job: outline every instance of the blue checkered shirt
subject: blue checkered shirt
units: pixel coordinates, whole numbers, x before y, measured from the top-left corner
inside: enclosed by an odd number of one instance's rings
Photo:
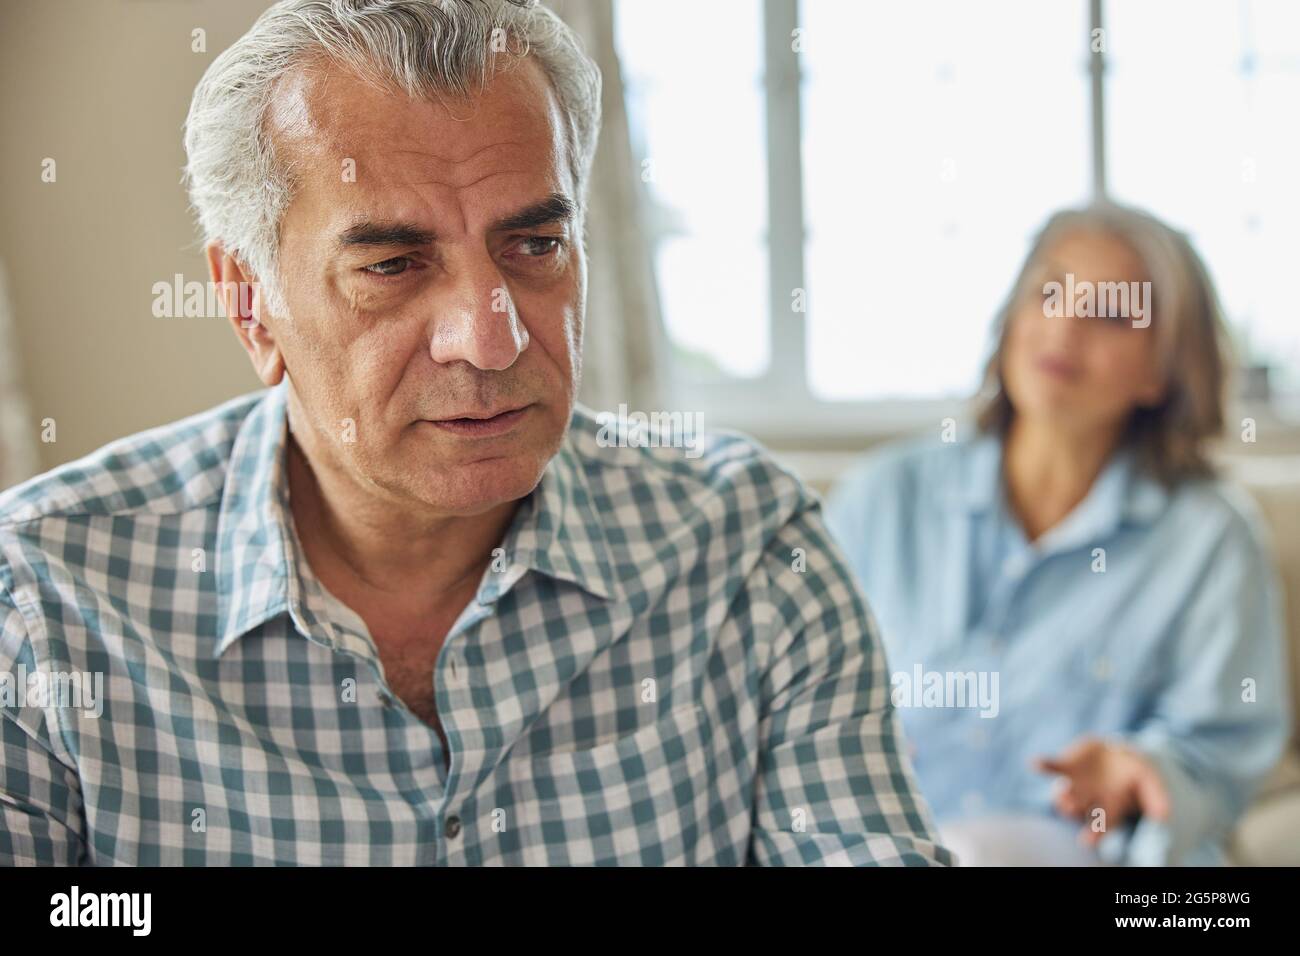
[[[302,554],[288,505],[284,384],[127,439],[0,494],[0,863],[190,864],[948,864],[906,757],[876,628],[824,527],[816,498],[753,445],[737,436],[713,436],[696,459],[672,448],[608,447],[592,414],[579,406],[561,450],[519,508],[475,596],[450,629],[431,678],[448,746],[391,693],[365,623],[325,591]]]

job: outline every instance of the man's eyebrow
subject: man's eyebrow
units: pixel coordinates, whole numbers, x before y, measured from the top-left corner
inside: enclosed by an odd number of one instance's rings
[[[497,231],[509,231],[524,230],[546,225],[569,222],[576,218],[577,210],[576,204],[564,194],[554,193],[545,199],[503,219],[494,224],[493,229]]]
[[[411,246],[431,244],[435,238],[434,232],[409,223],[390,223],[362,222],[350,226],[339,235],[337,242],[339,247],[344,248],[355,246]]]
[[[340,248],[360,246],[415,246],[432,244],[436,238],[435,233],[411,223],[366,221],[357,223],[347,228],[339,235],[337,243]],[[556,223],[566,223],[576,218],[577,205],[564,194],[554,193],[543,200],[495,223],[492,228],[497,231],[523,230]]]

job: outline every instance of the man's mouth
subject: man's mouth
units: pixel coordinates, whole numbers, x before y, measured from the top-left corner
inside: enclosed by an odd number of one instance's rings
[[[426,422],[442,431],[464,437],[477,438],[496,437],[507,433],[516,427],[524,418],[532,406],[528,405],[494,412],[472,410],[456,415],[437,420],[426,420]]]

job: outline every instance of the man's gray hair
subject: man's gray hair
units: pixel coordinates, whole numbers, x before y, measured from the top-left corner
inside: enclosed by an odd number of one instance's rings
[[[533,56],[548,77],[565,124],[565,144],[580,207],[583,203],[600,123],[600,73],[574,33],[554,13],[532,0],[282,0],[261,15],[249,31],[214,60],[196,87],[185,126],[186,184],[206,242],[218,242],[256,276],[273,312],[285,311],[276,276],[279,223],[293,193],[288,171],[277,164],[264,120],[277,81],[302,63],[323,58],[394,91],[428,99],[468,97],[481,91],[496,67],[498,57]]]

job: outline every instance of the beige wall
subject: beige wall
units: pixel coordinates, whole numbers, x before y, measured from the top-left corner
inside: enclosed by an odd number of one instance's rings
[[[48,417],[55,419],[57,441],[39,446],[42,469],[80,456],[114,437],[170,421],[260,386],[224,318],[154,318],[152,285],[181,272],[187,279],[206,280],[206,266],[180,181],[183,162],[182,125],[193,88],[212,58],[246,30],[267,3],[262,0],[55,0],[6,2],[0,4],[0,259],[8,274],[21,377],[35,424]],[[206,52],[191,52],[191,30],[206,30]],[[56,160],[57,182],[42,183],[42,160]]]

